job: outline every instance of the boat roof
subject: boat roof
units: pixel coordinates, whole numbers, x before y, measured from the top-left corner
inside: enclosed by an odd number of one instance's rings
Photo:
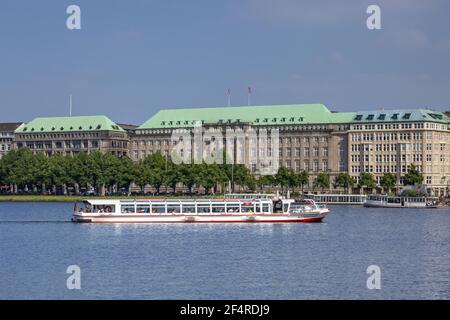
[[[228,203],[233,202],[237,203],[256,202],[265,202],[269,203],[273,202],[269,199],[248,199],[226,198],[216,198],[212,199],[86,199],[82,201],[94,205],[109,205],[142,203],[142,204],[149,203],[174,203],[172,204],[181,203],[207,203],[226,202]],[[292,199],[287,199],[282,201],[290,200],[295,201]]]
[[[183,203],[219,203],[223,202],[232,203],[244,203],[249,202],[272,203],[272,200],[263,198],[257,199],[249,199],[227,198],[216,198],[212,199],[86,199],[82,202],[88,203],[92,205],[108,205],[131,204],[138,203],[136,204],[157,203],[168,203],[172,204]],[[294,199],[281,199],[285,203],[294,202]]]

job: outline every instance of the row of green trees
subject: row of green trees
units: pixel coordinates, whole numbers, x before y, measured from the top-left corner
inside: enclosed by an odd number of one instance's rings
[[[255,179],[244,165],[229,165],[185,164],[177,165],[159,153],[150,155],[136,165],[127,157],[119,157],[95,151],[89,154],[81,152],[73,156],[64,156],[56,154],[49,157],[42,153],[33,154],[28,148],[22,148],[10,152],[0,160],[0,185],[12,186],[13,192],[19,190],[29,190],[55,193],[59,190],[66,195],[68,187],[73,187],[78,195],[81,189],[92,188],[99,194],[113,193],[124,189],[128,190],[133,182],[144,191],[145,186],[150,185],[159,193],[162,187],[168,188],[174,191],[177,185],[181,183],[188,188],[192,194],[194,187],[202,187],[209,193],[214,193],[220,186],[223,191],[227,182],[233,180],[234,184],[253,189],[256,185]]]
[[[182,184],[193,194],[195,188],[203,187],[206,193],[215,193],[218,189],[225,190],[227,185],[231,182],[233,190],[235,185],[254,191],[261,191],[280,187],[282,191],[299,189],[303,192],[305,186],[309,186],[310,176],[305,170],[298,173],[289,168],[281,167],[275,175],[267,175],[255,178],[244,165],[216,164],[175,164],[170,160],[158,153],[149,156],[135,165],[128,157],[117,157],[110,154],[95,152],[88,154],[82,152],[72,156],[64,156],[56,154],[49,157],[42,153],[33,154],[28,148],[21,148],[10,152],[0,160],[0,185],[11,185],[14,193],[19,190],[31,190],[46,193],[50,191],[54,194],[58,190],[65,195],[69,186],[74,188],[76,195],[83,188],[94,188],[98,194],[113,193],[124,189],[128,190],[133,182],[140,187],[142,192],[147,185],[152,186],[159,195],[162,187],[169,191],[175,191],[177,185]],[[318,173],[312,181],[312,189],[323,191],[332,188],[343,188],[349,192],[356,184],[355,179],[346,173],[339,173],[332,182],[328,173]],[[361,173],[359,180],[358,187],[362,189],[368,189],[375,188],[378,184],[371,173]],[[424,177],[411,165],[405,178],[405,184],[415,184],[422,183]],[[393,190],[397,183],[397,176],[391,173],[387,173],[381,178],[380,185],[387,191]]]

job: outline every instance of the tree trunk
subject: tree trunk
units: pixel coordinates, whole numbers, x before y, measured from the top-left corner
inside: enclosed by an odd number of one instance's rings
[[[99,193],[101,196],[105,196],[105,189],[106,189],[104,184],[101,184],[99,188]]]

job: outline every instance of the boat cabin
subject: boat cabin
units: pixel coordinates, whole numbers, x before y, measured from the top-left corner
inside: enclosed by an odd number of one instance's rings
[[[181,200],[166,200],[162,199],[140,200],[113,200],[97,199],[93,200],[89,199],[75,206],[75,211],[83,213],[110,214],[116,214],[159,215],[163,214],[182,215],[239,214],[264,214],[281,213],[286,214],[290,212],[290,208],[294,200],[290,199],[282,199],[275,202],[268,199],[255,199],[251,200],[241,199],[211,199],[193,200],[189,199]]]

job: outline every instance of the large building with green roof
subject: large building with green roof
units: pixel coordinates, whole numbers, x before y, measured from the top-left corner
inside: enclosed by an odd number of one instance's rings
[[[159,111],[135,130],[131,143],[130,155],[136,162],[152,153],[159,151],[168,157],[175,142],[171,140],[172,133],[180,129],[195,130],[195,126],[201,125],[203,130],[215,129],[225,137],[227,130],[238,128],[247,133],[252,131],[277,129],[279,133],[278,156],[278,166],[288,167],[296,171],[304,170],[310,173],[311,178],[310,185],[312,189],[314,177],[321,172],[329,174],[333,178],[343,172],[351,175],[358,184],[361,172],[368,172],[374,175],[380,189],[382,176],[386,173],[394,173],[398,179],[397,189],[401,188],[409,165],[413,164],[422,171],[430,193],[438,195],[447,193],[450,186],[450,166],[449,162],[450,120],[447,114],[429,109],[405,109],[350,112],[333,112],[322,104],[292,104],[288,105],[274,105],[204,108],[163,109]],[[269,158],[267,153],[263,159],[252,160],[251,154],[258,154],[258,147],[246,141],[236,148],[244,151],[244,162],[256,176],[261,173],[261,162]],[[236,158],[235,151],[232,156]]]
[[[35,152],[42,151],[49,155],[57,153],[69,155],[82,151],[89,152],[97,150],[121,156],[128,155],[135,163],[158,151],[169,159],[175,149],[182,151],[184,160],[195,160],[195,155],[205,156],[221,147],[218,141],[227,148],[227,155],[237,163],[243,163],[256,175],[266,174],[267,165],[271,168],[287,167],[297,172],[305,170],[310,174],[309,190],[314,190],[314,179],[321,172],[331,175],[331,181],[341,173],[347,173],[355,179],[357,185],[361,174],[366,171],[374,176],[380,190],[383,174],[390,173],[396,175],[398,183],[396,189],[400,189],[408,170],[408,166],[412,164],[423,173],[424,181],[430,194],[439,195],[447,194],[450,187],[450,119],[448,114],[430,109],[404,109],[349,112],[334,112],[322,104],[291,104],[231,107],[162,109],[139,126],[126,125],[122,127],[104,116],[55,117],[37,118],[17,128],[14,140],[15,147],[28,147]],[[195,141],[199,131],[203,137],[209,136],[205,143],[198,147]],[[255,139],[255,133],[258,138],[264,131],[268,136],[263,139]],[[231,133],[233,137],[227,146],[227,139]],[[178,136],[181,129],[185,137]],[[342,188],[336,191],[345,192]]]
[[[72,155],[77,153],[83,151],[88,153],[95,150],[103,152],[110,152],[115,155],[120,156],[124,156],[128,155],[128,148],[129,138],[126,131],[107,117],[102,115],[97,116],[81,116],[59,117],[39,117],[19,127],[15,132],[15,144],[17,148],[23,147],[27,147],[36,152],[41,151],[48,155],[55,154]]]

